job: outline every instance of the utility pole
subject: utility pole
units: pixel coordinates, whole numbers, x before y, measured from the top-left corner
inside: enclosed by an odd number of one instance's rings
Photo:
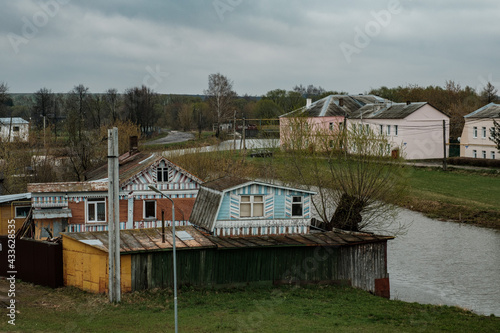
[[[119,215],[119,174],[118,151],[118,130],[115,126],[113,129],[108,129],[108,238],[109,244],[108,249],[109,271],[109,280],[108,291],[110,303],[116,303],[121,301],[120,260],[120,238]]]
[[[447,165],[446,143],[446,122],[443,118],[443,170],[446,171],[447,171]]]

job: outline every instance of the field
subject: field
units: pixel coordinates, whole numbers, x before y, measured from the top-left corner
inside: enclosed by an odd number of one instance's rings
[[[423,305],[384,299],[350,287],[332,286],[290,287],[279,288],[259,287],[240,289],[208,290],[180,290],[179,295],[179,332],[186,332],[367,332],[440,332],[444,331],[463,332],[498,332],[500,328],[500,318],[492,316],[479,316],[467,310],[455,307]],[[110,305],[105,295],[90,294],[73,288],[61,288],[54,290],[17,281],[16,288],[17,311],[15,327],[7,323],[6,309],[2,305],[0,328],[3,332],[172,332],[174,327],[173,297],[171,291],[157,290],[125,294],[120,305]],[[4,296],[7,285],[6,280],[0,280],[0,291]]]

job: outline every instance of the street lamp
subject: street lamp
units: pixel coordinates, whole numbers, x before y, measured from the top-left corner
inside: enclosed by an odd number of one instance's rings
[[[174,201],[169,197],[159,190],[150,184],[149,186],[150,189],[168,199],[172,204],[172,222],[173,244],[173,263],[174,285],[174,307],[175,333],[178,333],[178,323],[177,302],[177,280],[176,257],[176,244],[175,221],[175,210]]]

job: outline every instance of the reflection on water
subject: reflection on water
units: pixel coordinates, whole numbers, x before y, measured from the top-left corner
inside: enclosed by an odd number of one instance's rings
[[[398,214],[398,219],[411,223],[406,234],[388,242],[388,269],[390,274],[391,292],[391,298],[411,302],[454,305],[472,310],[480,314],[500,316],[500,232],[495,230],[475,227],[452,222],[443,222],[427,218],[419,213],[403,210]]]

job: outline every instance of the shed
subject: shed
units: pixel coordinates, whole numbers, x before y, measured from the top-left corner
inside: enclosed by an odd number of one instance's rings
[[[176,227],[177,263],[177,277],[178,285],[207,287],[226,286],[244,286],[257,283],[264,284],[303,284],[320,283],[327,284],[344,283],[389,298],[389,276],[387,272],[387,241],[393,237],[361,233],[350,234],[334,231],[299,235],[271,235],[231,237],[220,237],[204,234],[192,226]],[[172,263],[172,229],[166,228],[166,242],[162,243],[161,229],[149,229],[121,230],[120,239],[122,292],[155,288],[173,288]],[[95,292],[108,292],[108,232],[85,232],[83,233],[63,233],[63,267],[64,284]]]

